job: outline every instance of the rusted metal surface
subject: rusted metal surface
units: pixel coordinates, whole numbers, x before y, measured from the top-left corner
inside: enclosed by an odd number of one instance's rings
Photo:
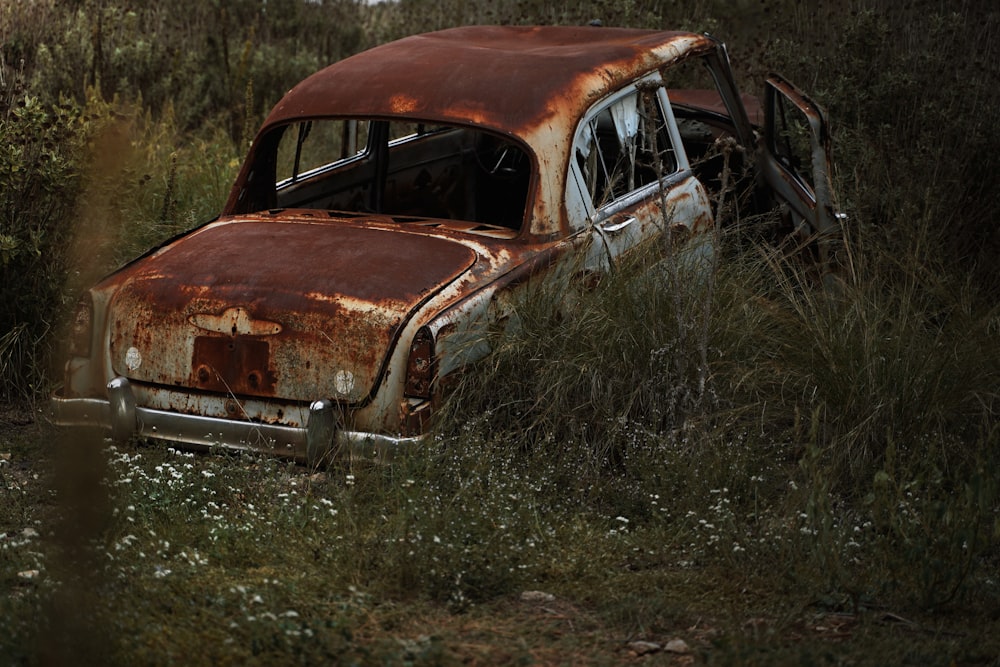
[[[511,27],[475,26],[413,36],[375,48],[329,66],[295,86],[273,110],[263,126],[283,123],[295,118],[333,115],[367,117],[405,116],[447,122],[463,122],[495,128],[529,139],[543,124],[574,122],[594,100],[685,52],[714,47],[711,38],[690,33],[587,27]]]
[[[523,140],[536,162],[529,217],[534,222],[520,234],[529,241],[544,242],[571,232],[563,200],[573,132],[584,112],[596,101],[630,81],[688,54],[713,51],[719,44],[710,37],[690,33],[590,27],[519,27],[473,26],[414,36],[375,48],[329,66],[295,86],[273,109],[257,138],[294,119],[326,116],[357,117],[390,117],[402,114],[431,122],[466,123],[485,127]],[[254,168],[251,154],[225,207],[226,214],[239,210],[239,199]]]
[[[137,434],[208,446],[221,444],[299,457],[325,457],[336,445],[357,452],[412,443],[430,422],[447,379],[490,351],[482,336],[484,323],[508,321],[514,290],[546,272],[593,276],[612,269],[622,256],[662,239],[705,238],[716,223],[706,186],[685,158],[685,145],[666,99],[722,117],[719,130],[752,148],[756,138],[750,124],[762,123],[759,102],[736,91],[724,48],[713,38],[696,34],[596,28],[472,27],[412,37],[368,51],[324,69],[296,86],[273,110],[256,139],[220,218],[148,254],[95,286],[79,308],[65,389],[53,401],[62,424],[101,423],[119,438]],[[608,204],[587,187],[576,153],[581,130],[616,103],[655,91],[661,107],[653,144],[665,141],[671,156],[669,171],[623,189]],[[357,131],[355,120],[371,119],[369,152],[340,145],[331,161],[297,170],[304,134],[324,118],[352,119],[343,132]],[[698,56],[713,70],[719,91],[663,91],[662,72],[675,62]],[[476,168],[494,177],[510,145],[523,157],[507,184],[470,180],[448,191],[443,177]],[[280,142],[290,121],[301,121],[291,174],[277,178]],[[763,177],[781,198],[796,198],[789,178],[762,152]],[[389,142],[389,119],[406,124],[448,124],[443,128]],[[483,168],[479,144],[499,146],[493,171]],[[618,130],[617,138],[635,147],[636,131]],[[410,213],[409,208],[427,197],[436,207]],[[401,192],[397,211],[385,211],[386,199]],[[711,249],[695,242],[697,259]],[[805,218],[812,209],[794,201]]]
[[[818,269],[824,281],[828,280],[838,268],[836,254],[843,241],[843,232],[838,217],[832,182],[831,151],[828,125],[824,110],[785,79],[773,74],[767,81],[767,116],[774,120],[766,126],[766,145],[773,146],[776,142],[774,125],[778,122],[777,104],[782,97],[804,116],[810,131],[807,164],[798,165],[797,169],[809,174],[812,183],[805,184],[792,169],[781,167],[772,153],[765,153],[760,161],[760,169],[777,195],[788,204],[802,224],[796,233],[803,245],[815,249]]]
[[[729,117],[730,113],[718,91],[708,90],[682,89],[669,89],[667,93],[672,103],[708,111],[712,113]],[[740,100],[751,123],[755,126],[759,127],[763,126],[765,117],[763,106],[756,96],[744,93],[740,95]]]
[[[401,325],[417,307],[472,266],[476,255],[466,246],[439,238],[353,223],[315,222],[289,215],[233,223],[220,221],[115,276],[109,351],[115,373],[138,381],[252,396],[275,396],[304,401],[320,396],[332,396],[355,404],[365,401],[376,386]]]

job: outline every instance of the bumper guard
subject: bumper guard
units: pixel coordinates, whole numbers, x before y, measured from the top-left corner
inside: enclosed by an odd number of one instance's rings
[[[353,460],[370,460],[389,461],[397,451],[418,446],[424,438],[417,436],[393,436],[338,428],[338,416],[333,402],[325,399],[316,400],[310,405],[307,425],[302,428],[178,413],[137,406],[130,383],[126,378],[116,377],[108,385],[108,398],[67,398],[55,395],[51,399],[53,420],[57,425],[71,427],[98,427],[110,432],[110,437],[117,442],[125,442],[134,435],[192,445],[201,448],[223,447],[229,449],[254,451],[316,463],[335,457],[345,456]]]

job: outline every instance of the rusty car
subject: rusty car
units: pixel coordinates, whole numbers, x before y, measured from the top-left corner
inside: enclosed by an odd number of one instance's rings
[[[827,122],[820,108],[778,75],[768,79],[762,99],[738,91],[724,43],[707,34],[598,27],[478,26],[412,36],[348,57],[306,78],[281,99],[263,122],[219,217],[164,243],[103,279],[85,294],[75,312],[64,382],[51,399],[55,423],[95,426],[119,442],[137,436],[203,447],[245,448],[312,462],[343,455],[378,456],[417,444],[429,429],[447,379],[488,353],[488,347],[468,343],[473,323],[496,317],[496,300],[557,269],[569,256],[586,272],[610,271],[625,254],[673,230],[693,239],[714,227],[725,178],[742,179],[747,210],[781,210],[787,233],[824,258],[838,224],[831,199]],[[739,150],[718,150],[727,140]]]

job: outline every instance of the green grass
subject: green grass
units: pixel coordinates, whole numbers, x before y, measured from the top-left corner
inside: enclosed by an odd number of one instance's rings
[[[310,664],[327,661],[396,664],[438,664],[464,661],[611,664],[629,656],[629,642],[684,640],[699,663],[722,664],[805,662],[879,664],[904,661],[981,662],[997,655],[995,608],[999,590],[989,551],[970,543],[974,560],[956,598],[927,604],[908,577],[919,560],[897,552],[931,527],[942,536],[948,528],[916,487],[903,503],[876,500],[851,507],[807,488],[809,472],[779,458],[747,463],[752,451],[763,460],[760,443],[701,441],[680,447],[660,442],[642,474],[610,473],[581,487],[566,487],[574,469],[548,456],[525,454],[496,438],[455,437],[430,452],[385,466],[320,471],[242,456],[198,454],[134,445],[115,448],[80,441],[40,444],[50,434],[28,430],[10,441],[11,464],[2,470],[9,502],[3,505],[4,542],[0,562],[5,591],[0,647],[18,663],[83,655],[103,664]],[[66,457],[77,473],[55,470],[56,501],[45,478],[53,457]],[[522,592],[550,592],[550,601],[523,601]],[[872,511],[898,506],[897,520]],[[958,564],[937,564],[943,574]]]

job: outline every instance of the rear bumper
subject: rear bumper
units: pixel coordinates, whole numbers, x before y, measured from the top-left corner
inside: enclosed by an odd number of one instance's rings
[[[390,460],[396,452],[416,446],[424,439],[420,436],[396,436],[343,429],[338,427],[338,415],[335,405],[330,400],[316,400],[310,406],[306,427],[294,427],[179,413],[137,406],[128,379],[117,377],[108,384],[108,398],[68,398],[55,395],[51,398],[52,419],[57,425],[71,427],[97,427],[106,430],[114,441],[123,442],[134,436],[164,440],[204,448],[222,447],[228,449],[252,451],[317,463],[336,457],[373,460]]]

